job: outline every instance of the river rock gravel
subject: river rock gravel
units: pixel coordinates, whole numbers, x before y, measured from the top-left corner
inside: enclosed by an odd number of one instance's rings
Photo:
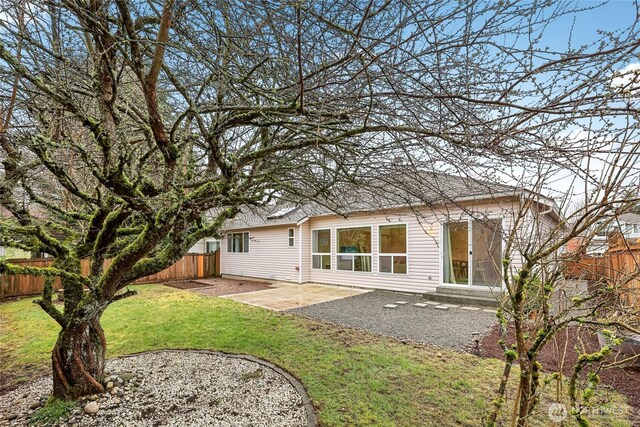
[[[81,427],[212,426],[307,426],[307,415],[301,395],[286,377],[269,367],[254,361],[207,352],[185,351],[158,351],[107,361],[106,371],[111,374],[105,380],[119,384],[119,393],[112,394],[112,389],[104,394],[91,396],[77,403],[69,416],[59,421],[56,426]],[[51,379],[47,377],[27,382],[0,396],[0,426],[28,426],[31,414],[42,404],[51,390]],[[95,414],[87,414],[94,411],[97,404],[98,409]]]

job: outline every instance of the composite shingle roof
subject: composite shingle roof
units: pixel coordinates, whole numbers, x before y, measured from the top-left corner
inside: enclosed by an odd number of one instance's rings
[[[259,207],[245,206],[235,218],[225,223],[225,230],[235,229],[294,224],[308,217],[336,214],[346,216],[358,212],[368,212],[407,206],[434,206],[452,204],[466,200],[510,196],[515,196],[522,191],[516,187],[437,172],[411,172],[399,170],[386,175],[362,180],[357,183],[342,183],[334,186],[322,197],[300,203],[284,201]]]

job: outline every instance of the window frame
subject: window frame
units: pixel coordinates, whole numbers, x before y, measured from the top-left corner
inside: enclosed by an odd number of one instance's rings
[[[377,272],[381,274],[387,275],[401,275],[405,276],[409,275],[409,227],[408,223],[402,222],[392,223],[379,224],[377,228],[378,236],[377,234],[378,246],[378,259]],[[406,253],[383,253],[381,250],[381,246],[382,242],[380,230],[382,227],[389,226],[399,226],[402,225],[405,227],[405,241],[406,245],[405,249]],[[406,272],[402,273],[396,273],[394,270],[393,256],[404,256],[406,260]],[[385,272],[380,270],[381,265],[380,260],[381,257],[392,257],[391,268],[392,272]]]
[[[288,228],[288,246],[289,248],[293,248],[296,246],[295,243],[295,228]]]
[[[333,259],[331,251],[332,247],[333,233],[331,228],[320,228],[316,229],[311,229],[311,269],[318,271],[333,271]],[[329,231],[329,252],[314,252],[314,235],[320,231]],[[322,256],[329,256],[330,263],[328,269],[322,268]],[[314,256],[321,256],[321,268],[315,268],[313,261]]]
[[[336,253],[335,258],[335,267],[336,271],[343,272],[361,274],[371,274],[374,272],[373,263],[373,252],[374,248],[373,241],[373,225],[365,226],[359,226],[339,227],[335,228],[336,235],[335,236],[335,247]],[[372,252],[368,253],[343,253],[339,252],[339,234],[340,230],[357,229],[360,228],[369,228],[370,232],[370,246]],[[371,264],[369,271],[359,271],[355,270],[355,256],[361,256],[363,257],[368,256]],[[352,256],[351,265],[351,270],[344,270],[338,268],[338,256]]]
[[[250,253],[250,231],[241,231],[239,232],[229,232],[227,235],[227,253],[240,254],[245,254]],[[236,251],[232,249],[234,249],[233,242],[235,235],[241,235],[242,247],[243,251]]]
[[[504,290],[504,282],[502,279],[502,270],[500,269],[501,280],[499,286],[473,285],[473,240],[472,236],[473,230],[473,222],[478,220],[467,216],[456,219],[449,219],[440,222],[439,229],[439,280],[440,286],[449,287],[462,287],[466,288],[481,287],[488,289]],[[444,282],[444,247],[443,240],[445,224],[450,223],[455,223],[458,222],[467,222],[468,242],[468,276],[471,280],[466,284],[461,284]],[[504,253],[506,245],[505,234],[505,218],[497,215],[487,215],[484,219],[499,223],[502,234],[500,241],[501,247],[501,259],[504,259]]]
[[[219,250],[221,246],[221,242],[218,240],[205,240],[204,245],[205,245],[204,250],[205,253],[214,253],[218,250]],[[212,243],[217,243],[217,247],[216,251],[209,251],[209,244],[214,244]]]

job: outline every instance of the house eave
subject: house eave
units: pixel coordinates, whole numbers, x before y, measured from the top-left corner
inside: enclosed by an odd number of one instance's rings
[[[271,224],[248,225],[240,226],[235,226],[227,228],[223,228],[223,232],[233,231],[246,230],[260,228],[278,227],[283,226],[297,226],[298,222],[296,221],[292,221],[290,222],[282,222]]]
[[[448,203],[441,202],[436,205],[432,205],[422,202],[417,202],[414,204],[400,204],[381,206],[376,209],[359,209],[351,211],[345,214],[341,214],[336,212],[327,212],[314,215],[308,215],[299,220],[294,220],[275,223],[268,223],[256,225],[236,226],[229,228],[225,228],[224,231],[232,231],[262,228],[286,226],[298,226],[305,223],[312,218],[318,218],[339,215],[347,217],[349,215],[390,210],[405,209],[439,206],[444,206],[455,203],[464,203],[484,201],[495,201],[498,199],[506,199],[510,198],[517,199],[521,199],[525,197],[535,197],[538,203],[551,209],[548,214],[553,214],[559,222],[561,216],[559,210],[555,202],[551,199],[545,196],[527,190],[523,190],[519,192],[506,191],[502,192],[496,192],[466,196],[453,199]]]
[[[299,226],[307,222],[310,218],[310,216],[307,216],[297,222],[296,225],[297,226]]]

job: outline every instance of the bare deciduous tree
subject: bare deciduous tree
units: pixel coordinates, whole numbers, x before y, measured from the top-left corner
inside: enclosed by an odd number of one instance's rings
[[[621,100],[607,82],[618,63],[640,47],[635,29],[603,37],[601,45],[560,52],[544,49],[536,38],[550,22],[581,11],[570,3],[550,4],[501,2],[276,2],[212,0],[198,2],[126,0],[17,2],[9,3],[0,33],[0,78],[16,95],[6,100],[14,112],[1,134],[4,176],[0,188],[0,203],[13,217],[0,223],[0,244],[53,254],[55,262],[51,269],[26,268],[1,261],[1,273],[45,275],[47,284],[38,303],[62,328],[53,352],[54,395],[63,399],[100,391],[106,341],[99,320],[109,304],[133,294],[126,284],[171,265],[199,238],[218,234],[224,221],[234,216],[242,206],[260,205],[274,197],[309,198],[328,193],[333,183],[382,172],[394,157],[407,157],[412,167],[479,166],[483,171],[508,162],[518,169],[534,157],[542,163],[581,162],[586,147],[576,146],[566,132],[586,126],[591,118],[603,119],[602,131],[614,132],[618,117],[634,113],[635,105]],[[63,312],[52,304],[52,285],[55,276],[62,278],[66,303]],[[88,278],[80,273],[81,258],[91,261]],[[589,154],[602,149],[603,142],[587,147]],[[206,211],[214,214],[208,221],[202,217]]]

